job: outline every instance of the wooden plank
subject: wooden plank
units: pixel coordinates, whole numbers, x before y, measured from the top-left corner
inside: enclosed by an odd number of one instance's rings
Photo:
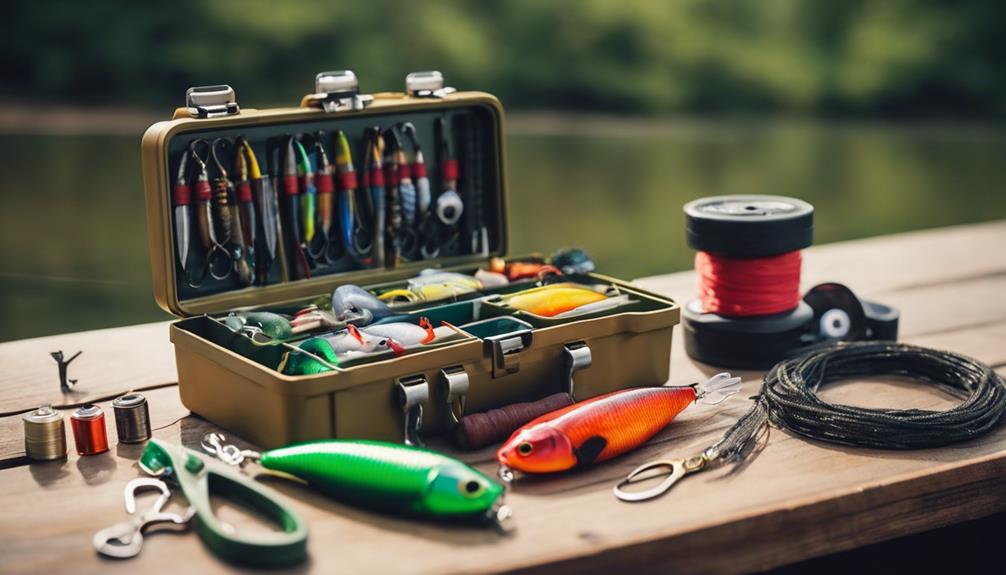
[[[686,480],[667,497],[641,505],[624,504],[611,497],[610,486],[638,463],[666,454],[688,454],[709,444],[747,408],[747,399],[718,408],[691,407],[649,446],[586,472],[545,480],[521,481],[507,496],[516,513],[518,531],[510,538],[489,531],[425,524],[371,514],[315,495],[298,484],[269,480],[311,522],[310,571],[428,572],[537,570],[560,571],[625,571],[638,568],[676,572],[736,572],[770,567],[963,520],[1005,509],[1006,429],[978,440],[945,449],[888,453],[815,444],[777,432],[771,434],[768,447],[739,474],[717,469]],[[185,569],[227,574],[236,570],[212,558],[194,536],[153,535],[139,558],[126,562],[101,561],[89,547],[92,532],[123,517],[120,488],[138,473],[133,462],[139,453],[127,450],[93,458],[70,457],[64,464],[33,465],[1,470],[0,559],[0,571],[16,573],[49,569],[76,572],[135,570],[165,572]],[[897,248],[888,251],[886,241],[868,240],[875,255],[866,262],[840,245],[810,250],[807,277],[836,269],[863,293],[903,308],[905,332],[913,342],[952,349],[1006,366],[1006,310],[1001,297],[1006,261],[977,250],[991,237],[1000,238],[1006,223],[936,231],[938,245],[962,255],[950,265],[937,267],[920,264],[935,247],[925,233],[889,238]],[[173,361],[154,361],[153,371],[147,371],[145,351],[165,337],[162,324],[128,328],[111,338],[108,329],[90,335],[107,350],[127,346],[140,362],[126,362],[116,375],[119,382],[134,381],[143,373],[152,383],[173,375]],[[843,384],[827,392],[829,399],[871,405],[897,405],[935,408],[950,406],[953,399],[902,383]],[[193,416],[158,431],[156,436],[194,446],[210,425]],[[185,413],[173,388],[149,392],[156,426]],[[687,360],[676,337],[671,381],[685,383],[712,369]],[[28,340],[12,355],[0,344],[0,356],[18,368],[53,342]],[[16,388],[36,383],[0,374],[1,397],[18,406]],[[685,285],[695,279],[683,274],[645,281],[649,287]],[[493,472],[491,448],[463,456],[484,470]],[[758,373],[745,373],[744,398],[757,391]],[[0,421],[8,436],[10,418]],[[835,254],[818,258],[819,249]]]

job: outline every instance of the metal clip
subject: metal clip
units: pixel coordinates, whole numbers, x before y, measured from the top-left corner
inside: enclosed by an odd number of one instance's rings
[[[347,110],[363,110],[372,103],[375,98],[371,95],[361,95],[357,76],[350,70],[339,70],[335,71],[322,72],[316,75],[315,84],[315,93],[306,96],[304,102],[308,105],[320,106],[323,110],[330,113]]]
[[[577,396],[575,392],[574,381],[573,377],[576,372],[588,368],[592,365],[592,354],[588,345],[582,341],[565,344],[563,349],[567,376],[567,386],[566,390],[575,400]]]
[[[697,455],[682,459],[661,459],[648,462],[638,467],[631,472],[612,489],[616,498],[628,502],[637,502],[652,499],[664,494],[669,490],[682,478],[690,474],[699,472],[706,469],[707,465],[719,459],[720,454],[714,446]],[[663,481],[658,485],[650,489],[641,491],[625,491],[623,488],[632,484],[661,476],[666,475]]]
[[[197,118],[209,118],[240,114],[240,108],[237,103],[234,89],[228,85],[215,85],[211,86],[190,87],[186,92],[186,107],[190,115]]]
[[[420,447],[424,445],[420,435],[423,416],[423,404],[429,400],[429,388],[427,378],[421,374],[401,378],[397,381],[399,401],[404,414],[404,427],[403,440],[406,445]]]
[[[469,377],[463,366],[459,365],[441,369],[441,379],[443,387],[443,391],[442,395],[446,398],[449,413],[453,423],[457,424],[464,415],[465,409],[466,398],[469,388]]]
[[[413,97],[424,98],[442,98],[457,91],[454,87],[444,86],[444,78],[441,72],[434,70],[429,71],[419,71],[410,73],[406,76],[405,83],[405,90],[407,94]]]
[[[520,356],[518,352],[530,347],[532,336],[531,330],[522,330],[500,336],[484,338],[485,344],[491,346],[491,352],[493,360],[493,379],[518,372],[520,368]]]

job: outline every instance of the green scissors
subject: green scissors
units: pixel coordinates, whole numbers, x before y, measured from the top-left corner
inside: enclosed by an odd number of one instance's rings
[[[160,513],[160,507],[167,499],[157,501],[155,514],[148,513],[99,532],[95,538],[95,547],[103,554],[116,557],[128,557],[138,554],[142,543],[140,532],[147,523],[162,521],[181,523],[194,515],[196,530],[206,545],[221,558],[232,562],[265,567],[289,566],[306,559],[307,527],[302,518],[293,510],[283,505],[271,491],[224,464],[204,457],[195,451],[151,438],[140,459],[139,466],[150,475],[168,480],[180,487],[191,507],[185,518]],[[239,536],[234,529],[220,521],[213,511],[209,498],[211,489],[229,499],[258,511],[281,526],[282,532]],[[133,492],[127,487],[127,511],[136,511],[129,504]]]

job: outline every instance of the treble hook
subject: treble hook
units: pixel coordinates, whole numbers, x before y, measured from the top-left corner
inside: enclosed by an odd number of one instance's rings
[[[213,192],[209,182],[207,162],[211,157],[215,157],[212,145],[204,139],[198,138],[190,142],[188,149],[190,157],[196,165],[197,178],[194,186],[194,190],[197,202],[197,220],[200,239],[205,251],[205,260],[201,272],[197,274],[186,273],[186,280],[189,286],[195,289],[199,288],[208,274],[218,280],[226,279],[230,274],[231,263],[230,256],[217,239],[213,221],[212,208]],[[221,256],[224,260],[226,273],[216,273],[216,269],[220,268]],[[205,156],[200,156],[199,150],[200,146],[205,146]]]
[[[647,462],[630,472],[623,480],[613,487],[613,493],[617,499],[628,502],[637,502],[649,500],[660,496],[667,492],[681,479],[690,474],[699,472],[706,469],[708,465],[720,459],[720,452],[714,448],[708,448],[700,454],[685,458],[677,459],[661,459]],[[666,475],[663,481],[651,489],[639,491],[626,491],[624,487],[640,482],[660,477]]]

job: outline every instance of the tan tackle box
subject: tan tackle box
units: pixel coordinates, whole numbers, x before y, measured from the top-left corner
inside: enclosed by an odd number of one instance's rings
[[[572,281],[613,285],[631,301],[615,309],[564,320],[511,311],[495,302],[499,294],[534,286],[524,281],[458,300],[412,305],[404,311],[460,326],[461,334],[447,342],[397,356],[341,365],[332,371],[311,375],[285,375],[277,369],[287,346],[261,345],[248,335],[229,330],[218,318],[234,310],[275,309],[290,311],[329,295],[338,285],[393,286],[430,267],[472,274],[492,257],[508,256],[508,220],[504,114],[500,102],[489,93],[456,91],[444,86],[439,73],[416,73],[407,79],[405,92],[361,94],[352,72],[319,73],[314,91],[297,107],[257,110],[240,107],[229,86],[192,89],[172,120],[153,124],[142,137],[142,158],[155,297],[160,307],[181,318],[170,326],[170,337],[175,347],[181,400],[188,409],[266,448],[317,438],[365,438],[402,441],[450,431],[464,415],[569,390],[579,400],[621,388],[660,384],[668,380],[672,329],[679,321],[679,307],[672,301],[621,281],[593,273],[570,275]],[[434,202],[442,185],[437,128],[460,138],[458,191],[467,204],[481,203],[481,221],[462,220],[458,230],[433,259],[417,256],[377,268],[362,265],[347,254],[331,261],[319,259],[308,277],[298,277],[293,263],[296,244],[280,231],[275,260],[266,261],[255,285],[243,286],[237,277],[192,281],[193,269],[206,267],[197,226],[199,203],[192,199],[189,254],[184,274],[179,261],[173,188],[181,159],[193,141],[225,138],[222,149],[240,135],[246,138],[275,189],[283,182],[282,152],[275,153],[275,141],[290,135],[344,132],[351,143],[357,175],[364,170],[359,141],[371,126],[391,127],[411,122],[426,159]],[[481,246],[465,241],[470,231],[466,226],[486,229]],[[265,249],[260,217],[254,249]]]

